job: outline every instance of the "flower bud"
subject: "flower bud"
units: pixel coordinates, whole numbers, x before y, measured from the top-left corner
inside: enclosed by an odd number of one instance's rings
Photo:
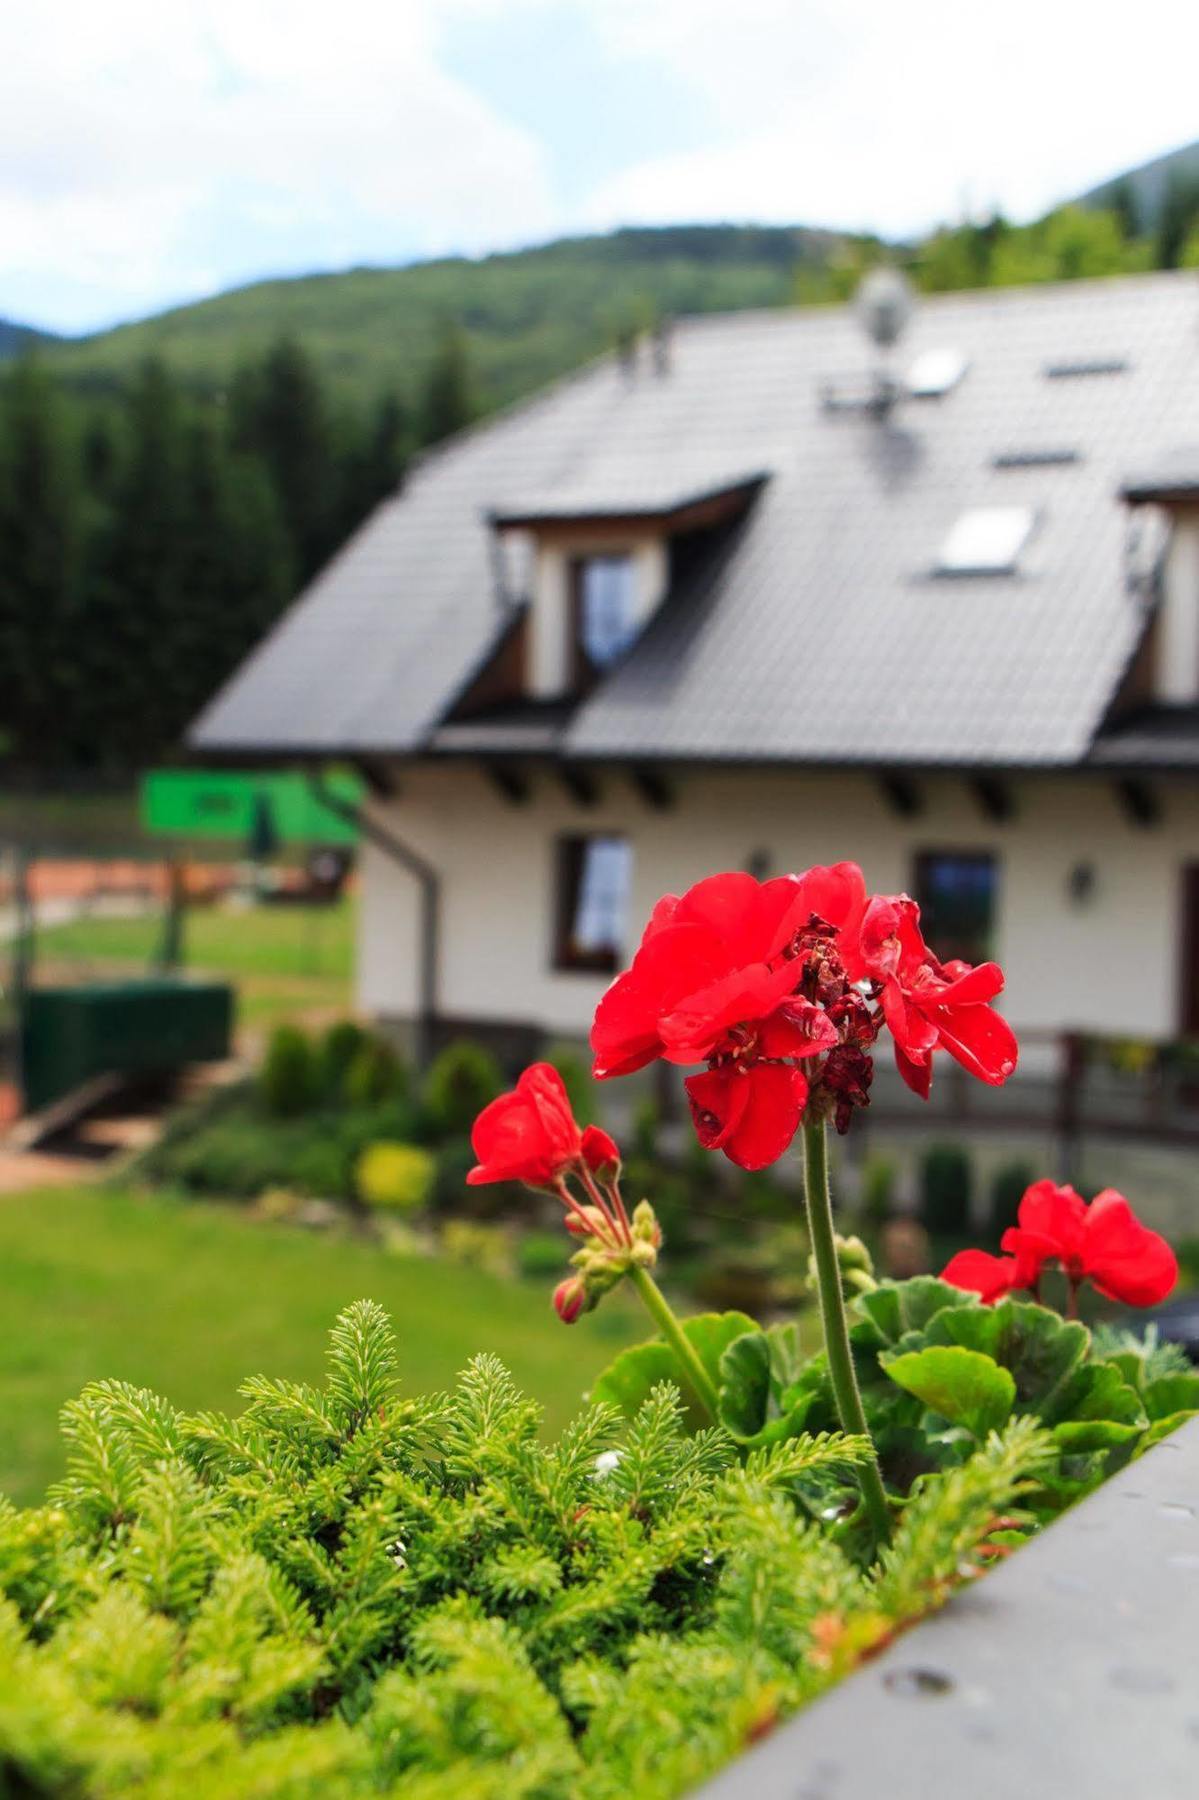
[[[576,1275],[563,1280],[554,1290],[553,1305],[561,1320],[568,1324],[575,1322],[586,1307],[587,1295],[586,1286],[582,1276]]]
[[[605,1221],[603,1213],[596,1206],[584,1206],[578,1211],[570,1210],[565,1215],[564,1221],[566,1228],[573,1236],[583,1238],[605,1238]]]
[[[590,1171],[605,1181],[615,1181],[619,1176],[621,1165],[621,1154],[618,1146],[608,1133],[593,1124],[585,1128],[582,1134],[581,1151],[583,1159]]]
[[[631,1222],[634,1239],[650,1246],[655,1250],[660,1248],[663,1240],[660,1226],[649,1200],[642,1199],[637,1205],[633,1213]]]

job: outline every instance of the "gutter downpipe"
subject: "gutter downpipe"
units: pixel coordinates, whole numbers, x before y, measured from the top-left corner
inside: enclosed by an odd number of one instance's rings
[[[307,774],[310,790],[322,806],[355,827],[393,862],[415,878],[420,888],[420,942],[418,992],[419,996],[414,1048],[417,1065],[424,1070],[432,1059],[436,1026],[440,927],[440,876],[437,869],[395,834],[377,822],[366,809],[352,805],[328,789],[320,775]]]

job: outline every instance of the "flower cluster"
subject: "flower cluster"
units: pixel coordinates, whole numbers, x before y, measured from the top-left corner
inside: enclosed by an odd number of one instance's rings
[[[597,1079],[626,1075],[659,1058],[677,1065],[707,1064],[685,1081],[698,1138],[745,1169],[762,1169],[785,1153],[805,1115],[833,1118],[839,1131],[847,1131],[853,1109],[868,1104],[875,1042],[884,1023],[892,1035],[899,1072],[910,1088],[927,1098],[934,1052],[942,1048],[977,1078],[1000,1085],[1016,1067],[1017,1045],[1011,1029],[990,1005],[1004,985],[996,964],[941,963],[922,940],[917,904],[906,896],[868,896],[861,868],[848,862],[762,882],[742,871],[716,875],[657,903],[630,968],[616,979],[597,1007],[591,1037]]]
[[[537,1063],[523,1071],[514,1090],[498,1097],[478,1115],[471,1135],[477,1163],[466,1175],[468,1185],[514,1181],[555,1194],[566,1209],[566,1229],[583,1242],[571,1260],[577,1272],[560,1283],[554,1294],[554,1305],[563,1322],[572,1323],[632,1269],[653,1269],[662,1236],[649,1202],[641,1201],[629,1216],[620,1191],[621,1156],[615,1141],[598,1126],[579,1127],[560,1074],[551,1064]]]
[[[1000,1256],[973,1249],[956,1254],[943,1271],[943,1280],[978,1294],[989,1304],[1014,1291],[1028,1289],[1038,1296],[1042,1274],[1047,1266],[1058,1265],[1068,1279],[1072,1312],[1078,1287],[1086,1279],[1108,1298],[1133,1306],[1152,1306],[1163,1300],[1177,1282],[1177,1258],[1164,1238],[1138,1221],[1127,1200],[1114,1189],[1105,1189],[1088,1205],[1073,1188],[1044,1179],[1027,1188],[1018,1208],[1017,1224],[1003,1233]]]

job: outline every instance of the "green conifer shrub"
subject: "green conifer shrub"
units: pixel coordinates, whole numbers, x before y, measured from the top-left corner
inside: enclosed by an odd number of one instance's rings
[[[686,1431],[676,1388],[660,1382],[626,1420],[612,1404],[590,1405],[552,1446],[539,1440],[539,1413],[492,1357],[475,1358],[452,1393],[407,1398],[397,1386],[392,1330],[378,1306],[358,1301],[336,1321],[323,1388],[259,1376],[244,1383],[242,1415],[188,1414],[125,1382],[96,1382],[63,1411],[69,1470],[41,1508],[0,1507],[0,1785],[11,1794],[154,1800],[297,1800],[404,1794],[406,1800],[663,1800],[683,1793],[980,1566],[994,1519],[1012,1517],[1044,1462],[1047,1436],[1034,1419],[1016,1419],[915,1491],[880,1562],[864,1569],[829,1518],[866,1450],[863,1440],[798,1434],[747,1452],[724,1430]]]
[[[285,1024],[276,1028],[271,1037],[259,1074],[259,1090],[266,1112],[277,1118],[292,1118],[304,1113],[314,1104],[317,1096],[317,1065],[311,1040],[299,1027]]]
[[[494,1056],[480,1044],[465,1039],[449,1044],[435,1057],[426,1076],[422,1099],[429,1129],[436,1139],[464,1137],[469,1134],[479,1112],[500,1093],[503,1086],[502,1074]]]

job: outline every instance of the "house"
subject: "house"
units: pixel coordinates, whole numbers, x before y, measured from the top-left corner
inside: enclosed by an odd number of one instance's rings
[[[853,307],[687,318],[455,439],[429,456],[335,558],[201,717],[190,741],[204,756],[310,764],[352,760],[370,783],[357,983],[364,1009],[405,1029],[473,1029],[522,1052],[542,1039],[583,1038],[602,988],[628,956],[657,896],[724,867],[774,872],[852,856],[875,889],[914,892],[942,956],[998,957],[1009,979],[1004,1003],[1032,1061],[1066,1029],[1161,1041],[1199,1026],[1199,278],[1173,273],[922,299],[893,348],[873,343]]]

